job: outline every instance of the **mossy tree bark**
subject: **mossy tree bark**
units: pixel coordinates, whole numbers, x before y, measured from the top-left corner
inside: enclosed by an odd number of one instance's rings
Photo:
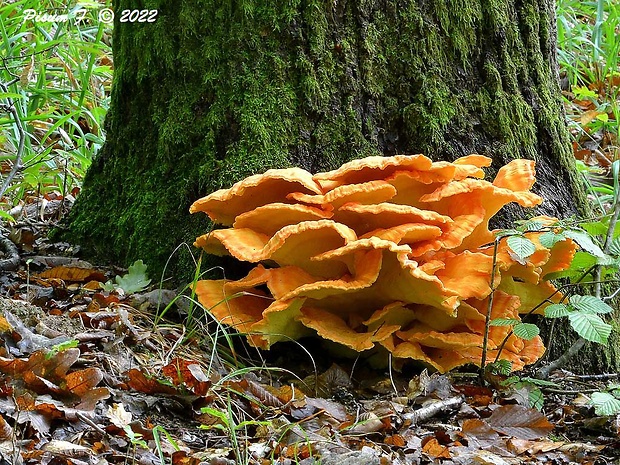
[[[204,216],[189,217],[188,209],[193,200],[251,174],[272,168],[296,165],[312,171],[332,169],[350,159],[379,154],[423,153],[434,159],[451,160],[474,152],[491,156],[497,168],[513,158],[536,159],[539,178],[534,190],[547,198],[542,212],[562,217],[574,214],[580,202],[556,75],[554,8],[553,0],[420,0],[400,1],[378,0],[346,1],[293,0],[285,2],[210,0],[115,0],[115,12],[127,9],[158,9],[155,23],[116,23],[114,33],[115,75],[111,106],[107,121],[107,142],[90,169],[71,217],[69,238],[83,245],[88,254],[125,264],[141,257],[150,265],[152,274],[159,273],[178,244],[191,241],[209,227]],[[192,265],[184,254],[173,256],[168,272],[180,279],[192,276]]]

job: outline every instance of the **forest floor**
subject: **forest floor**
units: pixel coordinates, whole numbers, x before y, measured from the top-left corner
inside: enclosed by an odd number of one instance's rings
[[[175,299],[178,293],[150,285],[139,262],[128,271],[96,266],[72,257],[70,244],[50,242],[45,235],[63,204],[52,199],[34,203],[11,228],[11,238],[18,245],[19,267],[0,274],[0,332],[4,343],[0,351],[0,463],[18,464],[244,464],[295,463],[306,464],[525,464],[620,464],[620,416],[597,416],[589,398],[618,380],[618,374],[578,375],[559,370],[544,384],[522,374],[518,377],[491,377],[482,387],[474,371],[441,375],[406,367],[400,371],[369,368],[364,361],[336,360],[314,343],[276,345],[269,354],[249,350],[239,341],[222,348],[232,336],[216,338],[223,330],[195,314],[188,320],[188,298]]]

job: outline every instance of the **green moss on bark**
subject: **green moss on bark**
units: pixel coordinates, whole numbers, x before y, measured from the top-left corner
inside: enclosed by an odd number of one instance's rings
[[[571,189],[559,199],[555,185],[573,186],[570,151],[555,76],[552,7],[546,0],[505,1],[501,0],[369,1],[349,2],[294,0],[287,2],[229,1],[116,0],[115,9],[147,8],[159,10],[156,23],[116,24],[114,36],[115,77],[111,108],[107,121],[108,142],[90,170],[71,218],[69,238],[82,244],[89,254],[125,265],[141,257],[158,273],[179,242],[190,242],[209,227],[205,217],[188,215],[189,204],[203,195],[267,168],[297,165],[313,171],[331,169],[350,159],[376,154],[424,153],[435,159],[451,159],[475,152],[493,156],[497,167],[516,157],[535,158],[539,164],[539,191],[549,199],[546,211],[563,217],[574,212]],[[172,261],[171,274],[180,281],[191,275],[191,263],[185,255]]]

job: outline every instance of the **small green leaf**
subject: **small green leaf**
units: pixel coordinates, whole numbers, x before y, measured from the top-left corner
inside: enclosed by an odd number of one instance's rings
[[[146,271],[147,267],[142,260],[138,260],[128,268],[128,273],[121,277],[117,276],[115,279],[117,286],[123,289],[126,294],[130,294],[142,291],[150,284],[151,280],[147,278]]]
[[[578,295],[574,295],[569,298],[570,305],[575,309],[582,312],[590,313],[607,314],[612,312],[613,308],[605,303],[600,299],[596,297],[588,295],[584,296]]]
[[[559,318],[567,316],[571,313],[570,307],[565,304],[551,304],[545,308],[544,312],[546,317],[551,318]]]
[[[540,231],[544,227],[542,222],[538,220],[528,220],[524,222],[518,227],[519,230],[523,232],[528,231]]]
[[[606,113],[600,113],[596,115],[596,119],[597,119],[603,122],[608,122],[609,118],[609,115]]]
[[[496,362],[489,364],[487,368],[490,372],[495,374],[507,376],[511,373],[512,369],[512,361],[501,359]]]
[[[580,312],[571,312],[568,316],[570,324],[577,333],[583,338],[589,341],[606,344],[612,329],[610,325],[606,323],[596,314]]]
[[[3,210],[0,210],[0,219],[2,219],[6,220],[11,223],[15,222],[16,221],[14,217],[7,212]]]
[[[535,387],[529,391],[528,395],[528,399],[530,407],[541,411],[544,405],[544,396],[540,388]]]
[[[520,323],[514,326],[513,331],[514,335],[522,339],[526,340],[530,340],[539,335],[539,328],[535,324],[527,323]]]
[[[503,318],[497,318],[491,320],[490,323],[491,326],[513,326],[517,324],[521,323],[521,321],[517,319]]]
[[[573,86],[572,85],[571,90],[578,99],[587,99],[585,98],[597,99],[598,97],[597,93],[591,89],[585,86]]]
[[[596,265],[597,264],[603,266],[608,266],[617,267],[617,263],[618,263],[617,259],[611,256],[607,255],[603,256],[605,257],[597,257]]]
[[[530,240],[522,236],[511,236],[507,238],[507,243],[511,250],[522,260],[526,259],[533,254],[536,250],[534,243]]]
[[[591,235],[598,235],[602,236],[606,235],[608,228],[608,224],[601,221],[594,221],[596,222],[584,223],[580,224],[580,227],[584,229],[588,233]]]
[[[614,256],[619,257],[620,255],[620,237],[615,237],[609,246],[609,253]]]
[[[588,269],[595,265],[597,261],[596,257],[586,252],[578,251],[575,255],[571,263],[570,268],[572,270],[576,270],[580,271]]]
[[[583,250],[597,257],[604,257],[605,255],[599,246],[593,242],[592,238],[585,232],[576,230],[568,230],[564,233],[566,237],[570,238],[576,242]]]
[[[557,234],[552,231],[548,231],[539,236],[539,242],[545,247],[550,249],[558,242],[564,241],[567,238],[562,234]]]
[[[620,412],[620,400],[610,394],[606,392],[596,392],[592,394],[591,399],[589,403],[595,407],[595,414],[602,416],[606,416],[615,415]]]

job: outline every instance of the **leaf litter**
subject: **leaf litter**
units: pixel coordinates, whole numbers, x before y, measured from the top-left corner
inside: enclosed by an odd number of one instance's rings
[[[483,387],[466,372],[442,375],[411,371],[391,372],[371,368],[361,361],[326,359],[324,351],[292,345],[283,352],[273,351],[265,361],[255,352],[244,353],[240,341],[225,349],[213,349],[223,341],[205,337],[222,332],[213,322],[196,321],[191,329],[177,323],[187,310],[174,290],[152,289],[144,263],[138,262],[126,271],[101,267],[61,254],[72,248],[66,244],[50,245],[40,227],[24,247],[20,242],[20,268],[3,272],[0,287],[0,333],[4,343],[0,351],[0,456],[10,464],[112,464],[123,463],[188,465],[249,463],[398,464],[517,464],[610,463],[618,460],[620,417],[596,415],[586,392],[598,389],[614,375],[599,379],[557,371],[550,383],[534,387],[546,395],[542,412],[531,407],[532,383],[496,377],[491,387]],[[177,305],[177,322],[155,318],[158,309]]]

